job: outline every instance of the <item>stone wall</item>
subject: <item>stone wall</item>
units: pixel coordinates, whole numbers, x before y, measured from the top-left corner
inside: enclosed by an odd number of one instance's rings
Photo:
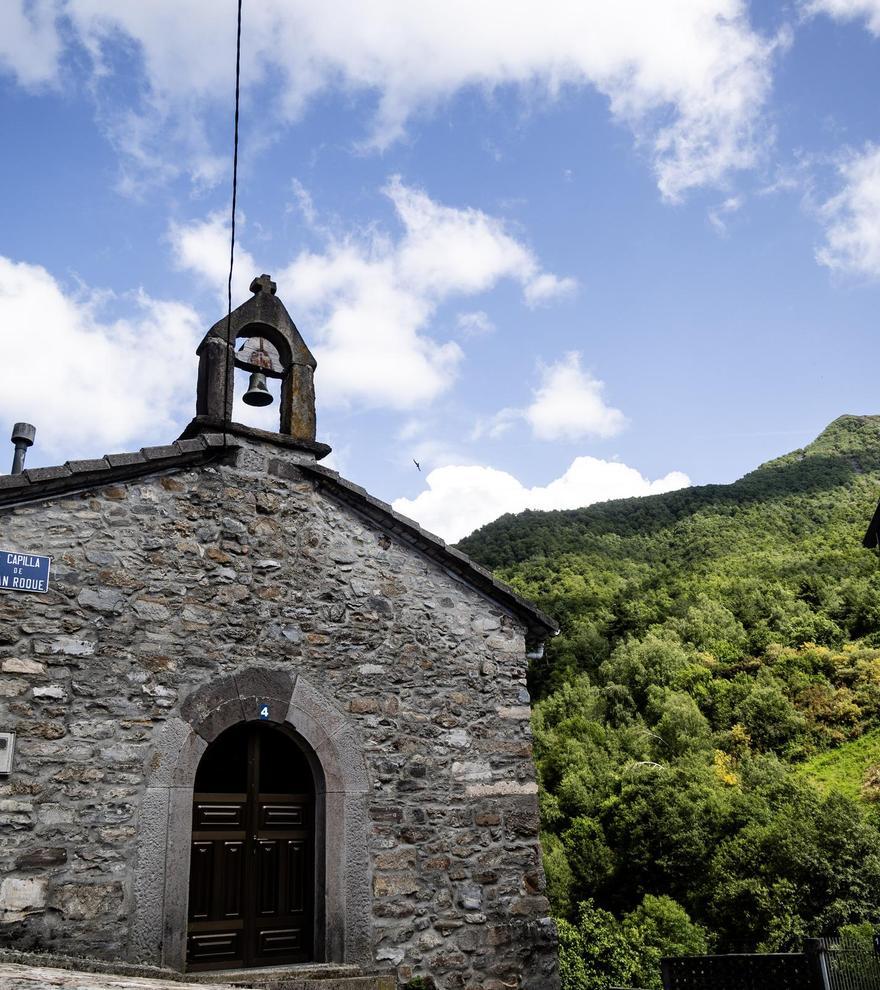
[[[363,741],[369,785],[366,834],[372,895],[370,937],[374,963],[397,968],[400,979],[429,972],[443,988],[556,987],[555,937],[543,891],[523,631],[518,622],[425,557],[317,490],[311,477],[296,469],[296,456],[244,440],[230,462],[123,483],[0,512],[0,547],[52,555],[52,586],[48,595],[0,595],[0,729],[18,732],[14,772],[0,786],[0,943],[111,958],[131,958],[136,869],[146,781],[162,729],[202,685],[250,666],[284,669],[308,679],[355,725]]]

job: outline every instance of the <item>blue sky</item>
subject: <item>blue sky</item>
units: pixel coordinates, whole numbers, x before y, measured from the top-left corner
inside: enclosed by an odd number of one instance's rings
[[[242,112],[235,302],[244,301],[251,276],[267,271],[318,360],[319,438],[333,444],[332,465],[451,540],[504,511],[584,505],[598,499],[734,479],[764,460],[804,444],[840,413],[880,413],[875,361],[880,281],[880,0],[807,0],[787,3],[687,0],[443,2],[244,0]],[[0,7],[0,342],[0,429],[24,418],[39,427],[30,466],[168,442],[194,414],[194,345],[225,309],[235,15],[233,0],[5,0]],[[265,412],[239,407],[236,419],[271,427],[278,405]]]

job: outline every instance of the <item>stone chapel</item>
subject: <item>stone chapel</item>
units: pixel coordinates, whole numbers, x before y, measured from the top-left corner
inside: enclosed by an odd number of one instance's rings
[[[0,849],[0,947],[147,964],[185,973],[248,969],[254,981],[288,970],[321,986],[321,963],[342,988],[433,985],[444,990],[557,989],[556,936],[544,890],[526,678],[527,660],[557,630],[553,621],[464,555],[320,463],[330,448],[316,440],[312,356],[266,275],[253,280],[251,298],[209,330],[200,345],[196,416],[174,444],[0,476],[0,553],[51,557],[49,590],[36,593],[0,588]],[[231,422],[235,367],[281,380],[280,423],[277,434]]]

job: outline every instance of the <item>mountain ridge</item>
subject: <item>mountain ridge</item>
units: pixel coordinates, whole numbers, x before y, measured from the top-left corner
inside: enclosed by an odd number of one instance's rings
[[[727,484],[713,483],[658,494],[606,501],[575,509],[527,510],[518,514],[507,514],[481,527],[459,542],[458,547],[481,563],[492,568],[503,567],[529,559],[517,530],[542,528],[548,521],[573,529],[602,533],[637,527],[647,513],[655,515],[659,509],[670,525],[714,500],[741,502],[767,495],[769,476],[774,475],[772,487],[782,492],[840,485],[853,478],[876,472],[880,498],[880,415],[843,414],[834,420],[809,444],[765,462],[735,481]],[[503,531],[504,546],[498,546],[493,534]],[[872,505],[863,522],[866,530],[874,510]],[[819,471],[815,462],[820,458],[826,460]]]

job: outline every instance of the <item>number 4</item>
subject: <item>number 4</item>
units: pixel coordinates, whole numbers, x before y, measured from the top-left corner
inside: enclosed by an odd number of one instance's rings
[[[263,704],[260,708],[259,713],[260,718],[265,720],[269,718],[269,710],[268,705]]]

